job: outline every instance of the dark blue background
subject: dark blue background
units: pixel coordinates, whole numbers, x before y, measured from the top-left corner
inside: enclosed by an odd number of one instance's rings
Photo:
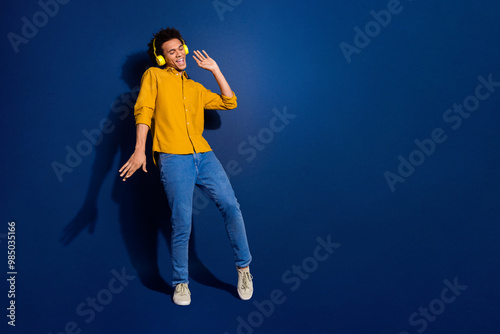
[[[15,49],[9,41],[9,32],[22,36],[23,17],[30,21],[43,9],[36,0],[5,3],[1,13],[2,52],[1,211],[0,246],[2,333],[61,333],[73,321],[82,333],[419,333],[498,333],[499,302],[499,154],[500,86],[455,130],[442,118],[446,111],[475,93],[479,75],[500,82],[500,3],[496,1],[450,0],[403,0],[387,26],[373,32],[370,43],[347,61],[339,45],[343,42],[353,45],[357,27],[363,29],[373,18],[370,12],[386,9],[388,1],[220,1],[228,6],[219,14],[211,1],[69,1],[44,23],[41,15],[37,34]],[[231,252],[217,208],[200,197],[194,221],[191,278],[192,306],[180,308],[169,300],[171,271],[168,247],[168,209],[152,162],[147,175],[140,174],[123,184],[116,173],[133,149],[135,137],[131,106],[141,74],[149,64],[144,52],[153,32],[168,26],[179,28],[191,50],[204,49],[217,61],[238,97],[238,109],[208,114],[206,137],[224,166],[235,159],[240,169],[230,177],[243,211],[254,260],[251,270],[255,278],[254,303],[268,307],[262,311],[252,302],[239,301],[234,295],[236,277]],[[407,159],[417,147],[413,141],[428,139],[435,128],[441,128],[447,138],[392,192],[383,173],[398,173],[399,155]],[[7,223],[15,220],[17,241],[16,328],[7,325]],[[219,91],[214,78],[188,58],[188,74],[208,88]],[[339,247],[325,261],[312,260],[319,239],[329,239]],[[58,178],[53,162],[66,165],[67,153],[79,148],[87,153]],[[292,115],[283,130],[268,136],[275,109]],[[107,303],[100,312],[79,314],[76,308],[96,296]],[[440,302],[442,290],[451,299],[444,280],[467,286],[450,304]],[[90,144],[82,131],[96,129],[107,118],[109,129],[96,144]],[[115,271],[130,276],[122,291],[112,294],[107,291]],[[241,150],[250,147],[249,136],[259,136],[267,143],[253,156]],[[419,314],[412,325],[408,319],[413,313],[430,306],[438,315],[430,321]],[[281,290],[280,305],[270,305],[272,290]],[[305,264],[310,273],[305,276],[288,271]]]

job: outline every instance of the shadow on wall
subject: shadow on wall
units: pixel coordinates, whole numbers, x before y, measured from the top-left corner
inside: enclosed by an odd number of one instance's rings
[[[147,136],[147,174],[140,170],[124,183],[116,170],[111,170],[117,155],[120,167],[127,161],[133,152],[135,144],[135,130],[134,107],[143,72],[150,66],[150,60],[146,52],[139,52],[129,56],[123,66],[121,79],[125,80],[131,91],[122,94],[114,101],[108,116],[108,124],[106,133],[100,133],[101,141],[95,148],[96,153],[85,201],[80,210],[70,223],[64,228],[61,241],[66,247],[86,228],[90,234],[94,232],[98,216],[97,201],[100,190],[109,172],[114,179],[112,198],[119,206],[119,219],[122,236],[132,265],[136,271],[143,285],[149,289],[171,295],[174,289],[160,276],[158,264],[158,243],[160,235],[165,239],[170,250],[171,229],[170,218],[171,213],[161,182],[158,168],[154,165],[151,152],[152,148],[151,136]],[[190,245],[190,277],[199,283],[227,291],[235,296],[235,287],[219,280],[209,271],[196,254],[194,226],[193,228]],[[215,111],[207,110],[205,114],[205,129],[214,130],[220,128],[221,122],[219,114]]]

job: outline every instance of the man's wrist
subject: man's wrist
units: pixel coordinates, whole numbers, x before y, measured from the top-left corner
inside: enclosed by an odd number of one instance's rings
[[[222,73],[219,67],[218,66],[212,70],[213,75],[222,74]]]
[[[135,148],[135,152],[140,153],[145,153],[145,147],[141,145],[142,146],[136,146]]]

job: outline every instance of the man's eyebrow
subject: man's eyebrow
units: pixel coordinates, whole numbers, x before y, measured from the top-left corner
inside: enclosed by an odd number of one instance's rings
[[[172,49],[167,51],[167,53],[169,53],[173,51],[175,51],[176,48],[172,48]],[[181,47],[182,45],[181,43],[177,48],[177,49]]]

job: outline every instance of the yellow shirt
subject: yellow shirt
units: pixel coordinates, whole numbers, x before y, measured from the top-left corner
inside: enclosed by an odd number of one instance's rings
[[[153,152],[158,152],[176,154],[187,154],[212,151],[209,145],[202,135],[204,128],[204,109],[219,110],[227,110],[237,108],[237,99],[234,92],[231,98],[211,92],[200,84],[188,78],[184,70],[182,75],[172,67],[162,69],[155,67],[150,67],[144,74],[141,81],[141,86],[134,110],[136,124],[145,124],[150,127],[153,138]]]

